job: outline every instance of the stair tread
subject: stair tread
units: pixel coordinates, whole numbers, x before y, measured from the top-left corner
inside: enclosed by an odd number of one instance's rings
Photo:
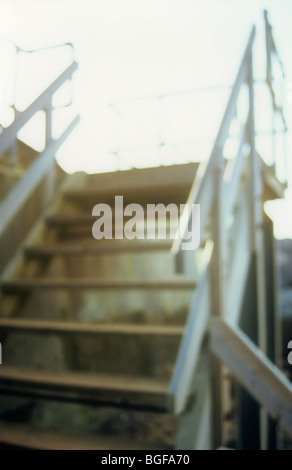
[[[43,332],[53,332],[84,333],[93,334],[97,333],[114,334],[148,335],[177,336],[182,335],[185,327],[174,325],[155,325],[139,324],[117,323],[105,324],[107,323],[87,323],[73,322],[53,321],[30,319],[4,318],[0,318],[0,328],[5,328],[18,331],[27,330]]]
[[[92,226],[96,219],[96,216],[80,214],[79,213],[75,214],[58,213],[46,216],[46,225],[54,227],[63,227],[78,226],[87,225]],[[139,213],[135,216],[138,224],[145,224],[147,222],[153,225],[157,225],[157,215],[156,218],[150,216],[146,217],[146,212],[144,217],[139,217]],[[113,211],[112,217],[108,219],[105,216],[103,220],[108,220],[114,223],[117,223],[120,228],[133,216],[124,216],[122,221],[115,221],[115,214]],[[164,223],[164,225],[169,226],[169,218],[168,213],[165,219],[160,220],[160,224]],[[178,212],[178,218],[181,216]]]
[[[87,225],[92,225],[95,219],[94,219],[92,215],[73,214],[68,215],[68,214],[59,213],[57,214],[52,214],[46,217],[46,223],[49,225],[57,226],[76,225],[80,225],[84,224]]]
[[[196,282],[188,279],[152,280],[154,279],[140,280],[133,279],[129,280],[96,278],[21,278],[2,281],[2,288],[3,292],[6,292],[14,290],[24,290],[34,288],[72,288],[115,289],[113,288],[120,289],[192,289],[196,287]]]
[[[63,255],[61,256],[72,255],[96,254],[103,253],[116,253],[138,251],[149,251],[170,250],[172,244],[171,241],[161,242],[154,241],[123,243],[113,241],[108,243],[100,243],[84,245],[75,245],[67,246],[69,245],[53,246],[32,246],[25,249],[26,256],[48,256]]]
[[[91,213],[84,214],[83,212],[77,211],[71,213],[59,211],[47,215],[45,219],[47,223],[57,224],[68,223],[79,223],[83,222],[92,224],[98,216]],[[135,215],[135,219],[142,223],[144,221],[150,220],[151,222],[156,220],[157,214],[153,215],[151,211],[150,214],[147,214],[147,210],[145,207],[143,216],[138,213]],[[116,220],[116,215],[114,210],[112,210],[112,214],[109,216],[105,214],[103,216],[104,220]],[[128,215],[124,214],[121,220],[119,216],[118,222],[123,221],[127,221],[133,217],[133,215]],[[166,213],[166,220],[169,220],[169,215],[170,214]],[[177,205],[178,209],[179,211],[179,205]]]
[[[171,194],[175,191],[180,190],[187,193],[193,181],[194,177],[199,165],[198,163],[190,163],[188,164],[156,167],[143,169],[133,169],[115,173],[105,173],[88,177],[86,182],[72,188],[69,187],[65,189],[64,194],[70,197],[88,197],[100,195],[103,196],[107,195],[111,196],[115,195],[136,193],[139,195],[143,192],[149,195],[150,191],[158,193],[158,195],[167,191]]]
[[[67,433],[54,430],[49,430],[37,429],[29,425],[4,422],[0,422],[0,444],[2,444],[30,449],[41,450],[141,450],[144,448],[136,444],[131,440],[120,437],[106,437],[102,436]]]
[[[62,371],[62,372],[27,369],[2,365],[0,369],[0,388],[5,381],[14,386],[24,386],[55,387],[63,389],[70,389],[69,392],[80,391],[87,391],[94,392],[103,391],[108,393],[112,392],[129,394],[144,394],[161,397],[165,397],[168,389],[168,382],[160,380],[140,377],[136,377],[108,374],[77,372],[72,372]]]

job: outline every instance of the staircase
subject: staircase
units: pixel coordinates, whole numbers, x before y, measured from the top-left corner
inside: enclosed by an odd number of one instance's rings
[[[252,28],[209,161],[94,175],[80,173],[65,176],[55,165],[54,154],[77,123],[77,116],[58,139],[51,138],[52,96],[65,81],[71,78],[78,65],[74,61],[30,107],[15,116],[15,121],[0,135],[0,151],[8,154],[19,130],[37,111],[44,110],[46,114],[46,143],[42,155],[34,155],[22,178],[9,191],[0,205],[1,298],[0,333],[2,360],[0,367],[0,442],[2,448],[60,449],[212,449],[232,443],[240,448],[272,448],[275,443],[276,430],[280,429],[288,439],[292,436],[292,387],[281,371],[279,327],[276,304],[276,288],[272,223],[264,212],[264,201],[284,197],[285,184],[277,177],[277,165],[266,165],[256,147],[255,135],[252,58],[255,32]],[[92,208],[101,202],[112,207],[114,227],[123,232],[130,218],[114,211],[116,195],[123,196],[124,205],[136,203],[145,209],[147,204],[186,204],[175,233],[167,216],[163,221],[166,237],[149,239],[145,230],[145,217],[136,216],[136,238],[94,239],[92,229],[96,218]],[[193,220],[192,203],[200,206],[200,241],[198,249],[190,251],[183,248]],[[237,148],[232,158],[225,156],[225,146],[235,122],[239,130]],[[268,18],[265,14],[269,61],[275,54]],[[242,89],[247,90],[246,113],[239,112]],[[274,101],[272,78],[267,73],[267,85]],[[158,230],[157,218],[146,221]],[[18,144],[20,162],[22,144]]]
[[[35,422],[37,413],[50,413],[50,420],[55,419],[54,426],[62,428],[55,406],[65,408],[67,404],[80,404],[74,412],[76,421],[82,421],[82,414],[91,410],[100,428],[115,417],[122,427],[115,440],[121,443],[126,436],[130,445],[141,446],[141,436],[136,439],[127,429],[138,425],[147,411],[154,414],[154,422],[163,428],[165,422],[170,421],[169,385],[189,306],[190,296],[196,285],[195,281],[175,272],[174,259],[170,252],[171,240],[95,240],[92,236],[92,226],[95,219],[90,215],[95,201],[113,201],[119,183],[118,194],[143,204],[151,186],[151,199],[155,202],[164,201],[179,204],[186,199],[197,165],[191,164],[164,168],[127,171],[122,174],[82,175],[67,176],[66,184],[54,206],[45,217],[29,245],[23,247],[21,260],[13,276],[2,282],[2,316],[0,320],[0,329],[5,338],[3,342],[4,359],[0,371],[0,391],[2,398],[11,402],[11,414],[25,406],[30,406],[23,433],[18,429],[15,439],[6,437],[12,434],[11,423],[2,425],[1,439],[20,446],[28,425]],[[164,441],[153,442],[157,447],[175,445],[175,422],[166,431],[173,433],[172,442],[167,435]],[[49,442],[58,447],[58,441],[51,439],[31,439],[31,445],[37,448]],[[66,446],[80,446],[74,435],[72,445],[67,435]],[[20,397],[24,404],[14,403],[12,397]],[[33,427],[28,434],[37,436],[39,432]],[[125,415],[129,421],[123,424],[120,417]],[[83,434],[80,445],[86,447]],[[89,434],[88,447],[93,445]],[[106,445],[113,446],[108,438]],[[127,411],[115,411],[116,407]],[[10,416],[8,408],[4,416]],[[101,408],[103,418],[98,417]],[[152,436],[143,436],[146,441]]]

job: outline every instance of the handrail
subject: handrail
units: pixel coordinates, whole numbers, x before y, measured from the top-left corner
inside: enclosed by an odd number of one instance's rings
[[[60,43],[41,47],[37,48],[28,49],[20,47],[17,43],[9,39],[2,35],[0,35],[0,41],[5,42],[15,48],[15,53],[16,57],[14,65],[14,95],[12,104],[6,105],[12,108],[16,113],[17,111],[16,104],[15,99],[16,101],[16,75],[18,55],[20,53],[27,54],[31,54],[43,52],[56,49],[66,48],[70,48],[72,53],[72,62],[75,62],[75,49],[73,43],[69,42]],[[68,103],[61,107],[66,107],[72,105],[72,95]]]
[[[285,72],[282,60],[277,49],[273,35],[272,30],[273,29],[269,21],[268,14],[267,10],[264,10],[265,29],[266,37],[266,82],[269,88],[271,95],[273,107],[274,112],[278,112],[282,120],[284,131],[285,133],[287,130],[287,124],[285,116],[282,107],[277,104],[276,100],[276,96],[273,85],[273,80],[274,80],[272,68],[272,54],[276,57],[281,69],[283,82],[285,79]]]
[[[265,33],[266,39],[266,74],[265,81],[270,92],[272,111],[273,109],[271,120],[271,130],[270,134],[272,137],[272,163],[276,176],[278,172],[276,141],[275,136],[281,134],[282,134],[284,150],[283,161],[283,168],[281,178],[282,182],[287,185],[287,150],[286,146],[285,135],[288,129],[284,108],[282,104],[277,102],[276,94],[274,84],[275,79],[273,75],[273,56],[277,61],[281,69],[282,77],[281,82],[283,98],[285,91],[285,72],[282,60],[276,46],[270,22],[268,16],[268,12],[264,10]],[[276,113],[279,116],[282,124],[282,130],[276,130],[275,117]]]
[[[42,52],[48,50],[57,49],[55,48],[70,47],[72,50],[73,55],[75,52],[73,43],[69,42],[60,43],[41,47],[39,48],[28,49],[20,47],[17,43],[7,38],[2,35],[0,35],[0,40],[9,44],[14,47],[15,47],[16,50],[20,52],[29,54],[37,52]]]
[[[208,326],[210,307],[210,270],[208,266],[202,275],[193,298],[186,326],[184,335],[181,342],[174,370],[168,391],[169,399],[169,407],[173,413],[178,414],[184,410],[190,386],[192,382],[194,372],[197,364],[202,342]]]
[[[52,96],[59,87],[66,81],[71,78],[73,74],[78,68],[77,62],[72,62],[68,68],[60,75],[56,79],[53,83],[51,83],[47,89],[37,98],[23,111],[17,114],[15,119],[12,124],[8,127],[3,129],[2,133],[0,136],[0,158],[7,149],[12,145],[16,138],[19,131],[31,118],[35,114],[39,111],[45,109],[50,103]]]
[[[261,405],[265,406],[269,413],[280,425],[291,438],[292,436],[292,385],[287,378],[262,352],[238,327],[220,319],[213,319],[210,325],[211,347],[214,353],[225,364],[229,367],[236,378],[251,394]]]
[[[253,258],[255,262],[253,275],[256,283],[258,293],[254,302],[258,325],[257,349],[265,358],[267,337],[266,328],[267,323],[265,261],[264,263],[263,192],[264,164],[258,155],[255,144],[254,103],[254,80],[252,59],[255,34],[255,27],[253,25],[213,148],[208,162],[201,163],[195,177],[171,250],[174,255],[181,256],[184,262],[184,273],[188,271],[189,263],[194,263],[193,254],[183,248],[189,234],[192,217],[191,204],[200,204],[200,233],[202,234],[211,215],[212,217],[210,242],[213,246],[204,271],[197,280],[197,287],[192,299],[187,323],[176,360],[168,393],[170,402],[169,406],[174,413],[181,413],[185,409],[205,334],[209,330],[209,319],[220,318],[220,322],[228,320],[236,327],[239,323],[247,282]],[[237,108],[243,85],[248,87],[247,111],[238,136],[238,146],[234,157],[228,162],[223,153],[225,144],[230,135],[229,130]],[[264,430],[265,420],[261,420],[261,431]],[[249,389],[248,380],[243,380],[243,384]],[[224,357],[224,363],[229,364],[228,358]],[[220,357],[215,347],[213,352]],[[272,171],[271,175],[276,176],[276,172]],[[280,404],[280,392],[277,398]],[[273,404],[269,402],[270,411]],[[264,405],[268,403],[259,401]]]
[[[176,90],[167,92],[116,99],[108,103],[112,111],[114,119],[116,119],[115,145],[109,153],[113,155],[120,161],[121,157],[124,152],[147,151],[166,149],[172,149],[177,151],[185,146],[190,146],[194,147],[198,145],[207,145],[209,154],[209,147],[214,143],[214,138],[210,136],[206,136],[202,138],[176,139],[173,142],[171,138],[165,136],[162,123],[162,119],[159,119],[159,123],[156,127],[156,142],[150,143],[140,143],[136,145],[126,144],[120,142],[118,129],[120,125],[119,122],[123,117],[128,115],[128,111],[127,106],[136,105],[140,106],[144,102],[148,103],[151,102],[158,107],[158,112],[162,118],[164,107],[169,100],[174,98],[193,97],[197,95],[226,92],[232,88],[230,84],[223,83],[216,85],[202,85],[192,89],[182,90]]]
[[[45,144],[44,149],[41,154],[37,157],[28,170],[12,189],[1,204],[0,209],[0,236],[4,233],[13,219],[26,201],[41,182],[49,173],[53,167],[55,154],[64,141],[79,122],[79,116],[75,116],[59,137],[55,139],[52,134],[52,123],[53,111],[52,98],[55,93],[66,81],[71,80],[74,73],[78,67],[77,61],[73,61],[25,110],[17,112],[14,120],[7,128],[3,128],[0,137],[0,158],[10,148],[16,143],[18,133],[33,116],[40,111],[44,111],[46,116],[45,125]]]
[[[221,84],[217,85],[203,86],[188,90],[178,91],[173,91],[165,93],[160,93],[151,95],[147,95],[139,96],[131,98],[127,98],[115,100],[109,103],[109,107],[114,107],[118,104],[122,104],[135,102],[140,101],[157,100],[171,97],[182,96],[200,93],[207,93],[220,90],[227,90],[231,89],[231,86],[227,84]]]
[[[222,234],[226,228],[227,215],[231,214],[239,197],[239,190],[246,164],[244,145],[251,139],[252,113],[251,89],[249,100],[249,109],[239,136],[239,145],[233,161],[231,177],[230,181],[225,181],[225,172],[228,167],[223,156],[223,150],[226,140],[229,136],[229,130],[232,120],[236,114],[239,95],[243,85],[248,84],[249,88],[254,87],[251,73],[252,52],[255,36],[255,26],[253,26],[239,68],[211,154],[209,161],[200,165],[195,177],[185,208],[186,214],[181,217],[181,225],[175,238],[171,250],[174,255],[182,254],[185,258],[187,268],[191,254],[184,250],[183,243],[192,218],[191,204],[199,204],[201,217],[200,224],[200,234],[202,234],[207,223],[211,210],[215,210],[213,232],[213,248],[208,260],[204,274],[197,280],[198,286],[194,293],[184,336],[182,340],[169,390],[170,405],[175,413],[180,413],[184,409],[188,396],[192,378],[198,359],[202,342],[208,326],[208,321],[216,302],[218,314],[227,313],[223,291],[228,287],[223,283],[228,281],[220,278],[224,276],[217,268],[221,270],[224,256],[224,250],[225,238],[221,240]],[[244,284],[247,273],[248,263],[242,271],[241,284]],[[238,289],[239,301],[241,298],[241,289]],[[234,308],[238,303],[237,297],[234,301]],[[249,155],[253,145],[250,143]],[[211,293],[211,289],[219,292]],[[217,278],[213,279],[215,271]],[[215,201],[220,198],[220,202]]]
[[[283,79],[285,76],[285,72],[282,60],[276,46],[272,31],[272,26],[269,20],[267,10],[264,10],[263,14],[264,14],[265,25],[266,39],[267,45],[266,49],[267,54],[275,53],[274,54],[278,61],[282,71]],[[271,83],[272,77],[272,71],[270,62],[268,59],[267,64],[267,81]]]
[[[79,116],[76,116],[58,139],[52,141],[41,155],[28,170],[23,177],[11,190],[0,206],[0,237],[1,237],[10,223],[15,217],[23,203],[27,200],[34,189],[49,170],[54,160],[55,154],[60,147],[79,122]]]
[[[189,217],[182,217],[182,222],[183,220],[186,226],[180,226],[172,246],[171,250],[173,254],[178,254],[181,250],[184,239],[189,226],[192,212],[188,210],[189,204],[201,204],[204,194],[208,188],[209,193],[213,186],[212,182],[213,174],[213,170],[223,149],[224,143],[228,135],[228,131],[232,119],[235,113],[237,103],[237,99],[242,86],[248,80],[249,66],[249,61],[255,37],[255,27],[253,25],[249,38],[231,93],[212,151],[203,175],[197,172],[191,189],[186,207]],[[207,205],[207,212],[210,207],[211,201]],[[201,232],[203,229],[201,217]],[[198,182],[198,178],[200,178],[199,184]]]

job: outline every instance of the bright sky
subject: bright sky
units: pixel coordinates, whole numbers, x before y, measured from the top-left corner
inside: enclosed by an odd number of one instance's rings
[[[69,172],[81,169],[88,172],[105,171],[132,166],[146,166],[175,161],[200,159],[209,149],[208,138],[213,138],[221,116],[226,90],[217,94],[207,93],[200,98],[196,95],[171,97],[161,101],[156,99],[116,104],[121,115],[118,119],[109,103],[116,100],[190,90],[211,85],[232,84],[248,34],[252,22],[258,24],[258,37],[262,35],[262,9],[268,9],[279,49],[285,65],[288,85],[292,96],[292,30],[291,26],[292,10],[292,0],[106,0],[0,0],[0,33],[19,43],[23,48],[31,48],[68,41],[75,43],[76,56],[80,66],[74,83],[75,105],[82,119],[78,129],[58,154],[58,161]],[[290,189],[285,200],[270,205],[269,212],[276,222],[276,236],[292,238],[292,197]],[[21,89],[35,90],[42,77],[48,78],[54,67],[52,61],[41,58],[37,63],[23,66]],[[182,146],[157,149],[158,141],[181,142]],[[292,100],[287,93],[287,106],[288,120],[292,129]],[[135,149],[120,152],[120,161],[111,151],[136,145]],[[288,148],[292,149],[290,132]],[[256,65],[263,65],[259,59]]]

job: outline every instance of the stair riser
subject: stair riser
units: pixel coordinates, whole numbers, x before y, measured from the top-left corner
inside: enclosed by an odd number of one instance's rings
[[[53,370],[57,367],[58,371],[63,370],[119,374],[133,376],[138,376],[169,379],[171,375],[180,340],[180,337],[155,337],[147,335],[143,336],[103,334],[89,335],[74,335],[70,334],[56,335],[24,332],[20,333],[15,332],[6,335],[6,339],[3,343],[3,349],[5,353],[5,366],[21,366],[25,368],[39,368]]]
[[[20,399],[10,397],[0,396],[0,417],[1,415],[1,403],[6,410],[5,415],[6,423],[2,422],[0,426],[0,441],[25,445],[34,448],[34,445],[38,448],[53,449],[57,444],[57,449],[128,449],[173,449],[178,425],[178,418],[164,414],[131,410],[122,410],[118,408],[104,407],[97,406],[93,407],[77,404]],[[15,415],[25,424],[23,430],[19,427],[15,427]],[[74,439],[70,438],[72,434],[76,436]],[[56,432],[56,428],[60,431],[61,435]]]
[[[85,246],[79,245],[74,245],[70,246],[61,244],[59,246],[45,247],[38,246],[27,248],[25,251],[25,255],[29,258],[54,257],[69,257],[80,256],[85,257],[100,256],[104,255],[109,256],[117,255],[124,256],[150,256],[162,252],[169,252],[171,248],[171,243],[165,243],[163,242],[159,243],[155,242],[148,246],[144,243],[137,243],[133,248],[133,243],[121,244],[118,246],[111,244],[111,246],[104,243],[102,247],[98,244],[92,244]]]
[[[154,324],[170,324],[184,325],[189,308],[192,292],[186,291],[135,291],[109,290],[102,292],[75,290],[58,290],[40,289],[30,292],[21,306],[21,318],[27,317],[42,320],[74,321],[89,322],[116,323]],[[10,304],[6,302],[2,307],[2,315],[14,314],[10,310]],[[11,298],[7,296],[7,300]]]

